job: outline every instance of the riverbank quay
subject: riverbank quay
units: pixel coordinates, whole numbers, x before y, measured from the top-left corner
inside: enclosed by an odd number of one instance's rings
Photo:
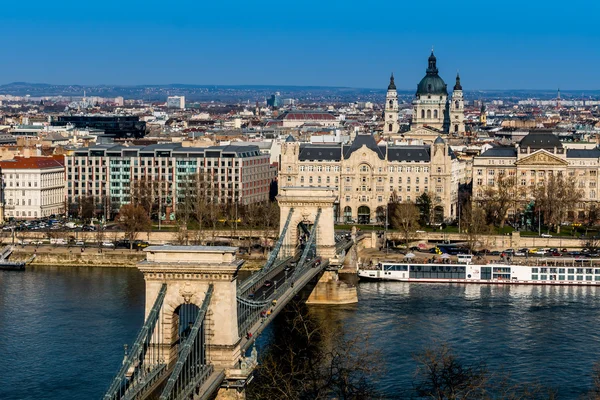
[[[72,267],[99,267],[104,268],[117,267],[124,268],[137,267],[138,263],[145,260],[146,256],[145,252],[141,251],[122,249],[110,249],[94,247],[88,247],[84,248],[73,246],[37,246],[27,245],[25,246],[15,246],[15,249],[10,258],[11,261],[25,261],[30,259],[32,255],[36,256],[28,266],[49,266]],[[259,257],[247,257],[242,269],[251,271],[260,269],[266,260],[263,256]]]

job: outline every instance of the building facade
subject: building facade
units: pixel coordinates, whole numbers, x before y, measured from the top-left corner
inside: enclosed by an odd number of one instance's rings
[[[171,96],[167,97],[167,103],[166,101],[167,108],[176,109],[185,109],[185,96]]]
[[[12,160],[0,161],[4,186],[4,218],[33,219],[55,215],[63,214],[65,207],[65,167],[58,159],[51,157],[16,157]]]
[[[465,126],[464,119],[465,121],[464,108],[464,99],[462,87],[459,74],[457,73],[455,86],[454,86],[450,108],[450,133],[454,135],[465,135]]]
[[[378,145],[371,134],[359,134],[350,145],[339,144],[325,145],[291,142],[282,143],[282,151],[278,187],[332,187],[337,197],[335,215],[338,222],[374,223],[385,218],[386,206],[394,194],[401,201],[413,202],[424,193],[429,193],[433,203],[437,220],[450,220],[456,218],[459,185],[465,181],[464,169],[445,141],[439,138],[432,145],[404,146]]]
[[[413,103],[413,117],[412,128],[425,127],[432,128],[445,133],[449,132],[449,109],[447,85],[439,75],[436,58],[432,51],[428,61],[428,67],[426,70],[426,76],[419,82]]]
[[[516,190],[520,195],[515,200],[515,204],[508,212],[509,218],[520,208],[531,201],[534,187],[546,183],[551,175],[561,175],[568,179],[576,180],[576,187],[582,191],[583,196],[580,204],[574,205],[570,219],[581,219],[585,217],[586,205],[598,202],[598,190],[600,170],[600,149],[596,147],[592,149],[566,149],[555,134],[549,133],[540,133],[532,132],[523,138],[516,146],[496,147],[488,150],[473,159],[473,199],[483,201],[485,189],[489,187],[497,187],[499,179],[506,177],[511,177],[515,180]]]
[[[418,85],[413,102],[412,123],[409,131],[399,134],[400,127],[398,123],[398,96],[393,74],[390,79],[384,107],[384,119],[383,134],[392,139],[415,139],[431,144],[440,135],[444,136],[450,133],[456,136],[465,134],[465,122],[464,99],[460,76],[457,74],[452,97],[448,97],[448,89],[446,84],[440,76],[437,66],[437,59],[432,51],[429,57],[425,75]]]
[[[70,203],[78,203],[84,198],[94,197],[96,204],[109,204],[114,213],[123,205],[129,203],[142,189],[150,191],[153,201],[175,213],[179,204],[185,203],[192,182],[202,186],[203,195],[210,201],[218,204],[231,203],[249,204],[269,200],[270,190],[276,178],[276,169],[270,165],[268,154],[262,154],[257,146],[216,146],[203,148],[183,147],[179,144],[159,144],[148,146],[128,146],[100,145],[76,150],[72,156],[65,157],[67,198]]]
[[[388,86],[386,97],[386,101],[384,109],[384,134],[389,135],[397,134],[399,131],[399,126],[398,119],[399,115],[398,98],[396,86],[394,80],[393,73],[390,78],[390,82]]]

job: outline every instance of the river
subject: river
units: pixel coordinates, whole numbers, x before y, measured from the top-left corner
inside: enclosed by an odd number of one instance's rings
[[[485,360],[492,370],[504,369],[519,381],[537,381],[558,389],[559,399],[575,399],[590,386],[592,364],[600,358],[600,288],[582,287],[565,287],[420,284],[390,283],[359,283],[359,304],[350,306],[314,308],[348,334],[367,333],[373,347],[383,351],[386,374],[380,381],[382,389],[390,399],[410,390],[415,366],[411,355],[435,342],[449,344],[461,357],[474,361]],[[114,268],[33,267],[22,273],[0,271],[0,364],[3,368],[0,386],[0,399],[99,399],[120,364],[125,343],[131,344],[143,322],[144,298],[143,276],[136,269]]]

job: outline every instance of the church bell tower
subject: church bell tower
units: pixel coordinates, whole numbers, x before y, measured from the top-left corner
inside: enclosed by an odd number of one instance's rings
[[[399,113],[398,108],[398,104],[397,91],[395,83],[393,73],[390,78],[390,82],[388,88],[386,96],[386,100],[384,110],[384,135],[391,135],[399,133],[398,115]]]
[[[455,85],[453,90],[451,103],[450,106],[450,134],[462,136],[465,132],[464,115],[464,100],[462,87],[459,74],[457,73]]]

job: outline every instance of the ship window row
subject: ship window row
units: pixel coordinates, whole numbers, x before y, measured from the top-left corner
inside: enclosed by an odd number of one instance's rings
[[[546,267],[542,268],[532,268],[532,274],[536,274],[541,273],[541,274],[550,273],[554,273],[565,274],[566,270],[568,274],[580,274],[578,275],[586,274],[590,275],[592,274],[596,275],[600,275],[600,269],[596,268],[597,269],[587,268],[567,268],[569,269],[561,268],[549,268]]]
[[[539,281],[555,280],[564,281],[565,279],[565,275],[545,275],[532,274],[532,280]],[[567,275],[566,278],[570,281],[600,281],[600,275],[595,276],[587,275],[586,276],[582,275]]]
[[[467,267],[461,266],[447,266],[439,265],[441,266],[429,265],[410,265],[410,271],[413,272],[465,272]]]

